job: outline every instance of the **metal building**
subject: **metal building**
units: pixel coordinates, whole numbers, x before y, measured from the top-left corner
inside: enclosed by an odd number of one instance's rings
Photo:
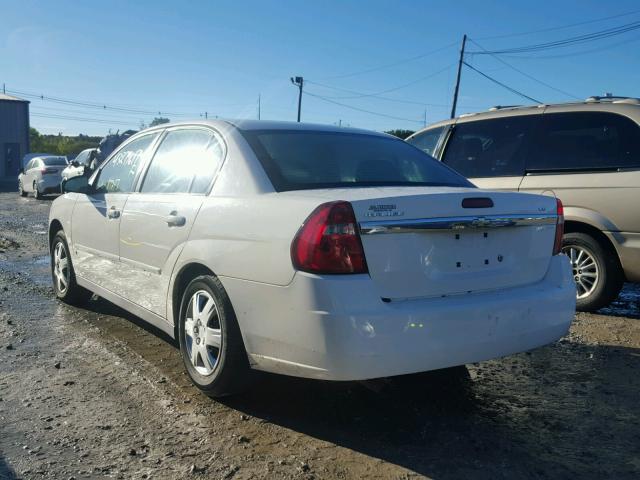
[[[0,180],[12,179],[17,177],[21,166],[22,159],[29,151],[29,101],[24,100],[0,93]]]

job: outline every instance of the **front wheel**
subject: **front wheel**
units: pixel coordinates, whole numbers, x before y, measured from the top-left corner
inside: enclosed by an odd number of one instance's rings
[[[27,192],[24,191],[23,185],[21,180],[20,179],[18,186],[18,192],[21,197],[25,197],[27,196]]]
[[[562,252],[568,256],[571,263],[573,276],[576,283],[577,295],[576,310],[592,312],[609,305],[618,295],[623,286],[624,278],[617,256],[598,240],[590,235],[579,232],[567,233],[563,238]]]
[[[80,305],[87,301],[93,294],[77,284],[72,262],[69,252],[69,248],[63,231],[59,231],[55,235],[51,245],[51,265],[53,286],[56,297],[62,301],[71,305]]]
[[[221,283],[216,277],[206,275],[197,277],[188,284],[182,296],[179,321],[179,340],[181,352],[186,369],[193,383],[206,394],[212,397],[219,397],[237,393],[245,389],[250,382],[251,372],[239,327],[229,298]]]

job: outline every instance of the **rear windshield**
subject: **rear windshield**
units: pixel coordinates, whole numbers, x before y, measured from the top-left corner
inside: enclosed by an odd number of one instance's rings
[[[242,132],[253,149],[277,191],[328,188],[379,186],[440,186],[473,187],[466,179],[415,147],[400,140],[372,135],[335,132],[272,130]]]
[[[66,158],[62,157],[47,157],[42,159],[45,165],[49,166],[62,165],[67,165],[67,161]]]

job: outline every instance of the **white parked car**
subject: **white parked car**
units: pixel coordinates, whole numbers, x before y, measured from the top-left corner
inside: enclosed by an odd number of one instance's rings
[[[555,341],[568,331],[575,309],[575,286],[568,257],[559,254],[563,222],[561,203],[549,196],[478,190],[464,178],[411,145],[382,133],[325,126],[258,121],[214,121],[159,126],[136,134],[116,150],[91,177],[72,177],[51,207],[49,233],[55,294],[66,303],[81,302],[93,291],[177,338],[192,382],[211,396],[230,394],[246,386],[252,369],[317,379],[358,380],[399,375],[461,365],[525,351]]]
[[[26,196],[31,192],[37,200],[48,194],[61,192],[62,171],[67,167],[68,163],[66,157],[62,156],[38,156],[30,159],[20,171],[18,178],[18,193],[22,196]]]

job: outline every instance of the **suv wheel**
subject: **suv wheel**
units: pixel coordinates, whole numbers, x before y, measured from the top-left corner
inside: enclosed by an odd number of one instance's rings
[[[240,392],[248,386],[251,374],[249,364],[238,324],[229,298],[220,281],[214,276],[198,276],[188,284],[182,296],[179,321],[179,340],[181,352],[186,369],[193,383],[206,394],[212,397],[220,397]]]
[[[562,250],[570,259],[577,290],[577,310],[584,311],[594,311],[609,305],[618,295],[622,287],[624,279],[617,257],[613,254],[599,241],[585,233],[576,232],[566,234],[563,239],[563,246]]]
[[[63,231],[59,231],[55,235],[51,245],[51,265],[53,285],[54,291],[57,297],[64,302],[73,305],[80,305],[87,301],[93,294],[77,284],[68,246],[65,235]]]

